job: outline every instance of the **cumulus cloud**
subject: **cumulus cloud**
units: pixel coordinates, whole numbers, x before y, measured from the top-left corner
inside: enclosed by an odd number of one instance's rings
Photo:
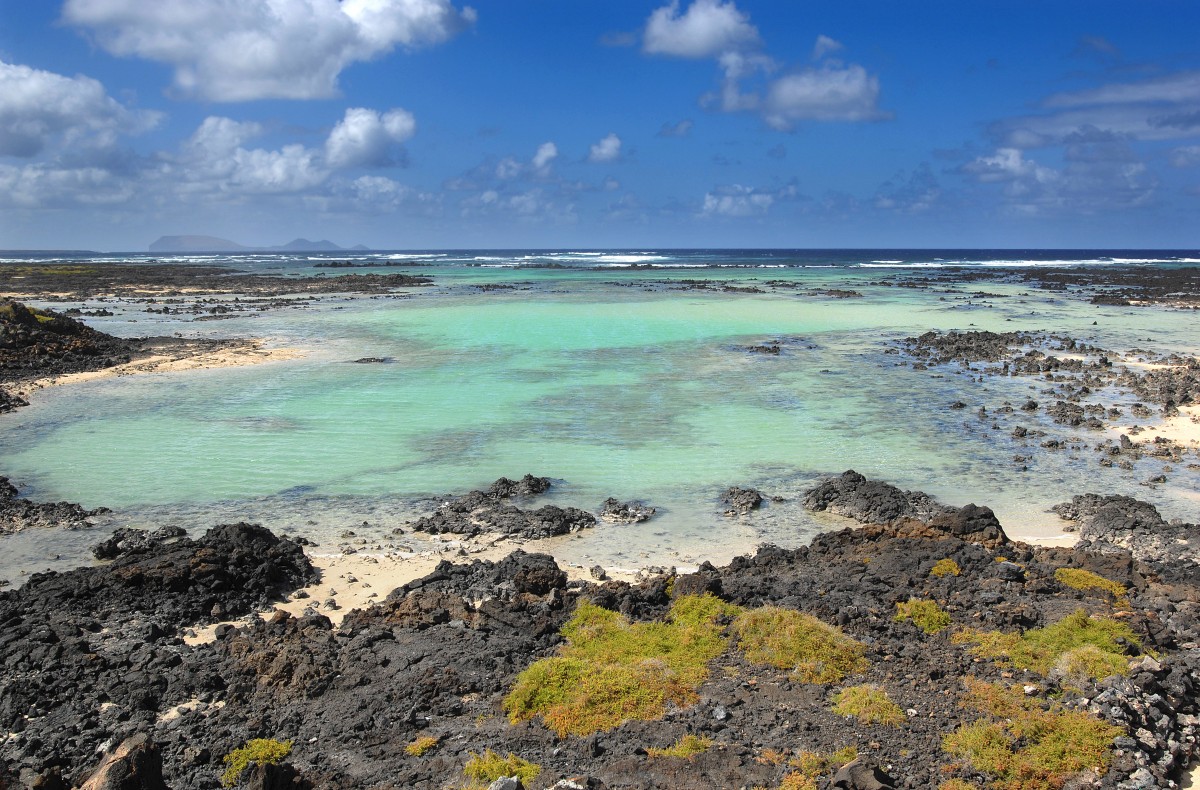
[[[643,33],[643,51],[649,54],[658,54],[689,58],[706,58],[757,46],[759,42],[758,30],[749,22],[748,16],[739,11],[734,3],[717,0],[696,0],[681,14],[678,0],[651,12]]]
[[[590,147],[588,162],[599,163],[611,162],[620,158],[622,141],[615,133],[610,133],[598,142]]]
[[[409,49],[443,42],[476,20],[475,12],[468,6],[459,11],[447,0],[157,0],[153,4],[137,0],[66,0],[62,16],[66,22],[90,32],[96,42],[110,54],[143,58],[173,66],[175,88],[185,96],[218,101],[246,101],[265,98],[311,99],[335,96],[339,73],[350,64],[378,57],[398,47]]]
[[[120,134],[138,133],[154,126],[162,118],[160,114],[130,110],[110,97],[98,81],[82,75],[70,77],[0,60],[0,155],[26,158],[35,156],[55,145],[77,146],[83,144],[102,147],[112,145]]]
[[[331,167],[338,168],[365,166],[384,166],[394,163],[391,153],[393,147],[407,141],[416,133],[416,121],[411,113],[402,109],[392,109],[385,113],[365,108],[348,108],[342,120],[334,128],[326,141],[325,150],[326,161]]]
[[[535,170],[544,173],[559,153],[556,145],[552,142],[546,142],[539,146],[531,162]]]
[[[781,77],[770,85],[763,103],[764,118],[771,127],[782,130],[789,130],[799,121],[869,121],[888,117],[878,109],[879,86],[878,79],[860,66],[853,65],[846,67],[825,66],[819,69],[809,69]]]
[[[1158,185],[1157,181],[1124,140],[1108,132],[1086,127],[1067,140],[1063,156],[1066,165],[1060,169],[1043,165],[1027,157],[1023,151],[1015,148],[1000,148],[991,155],[978,157],[960,167],[960,172],[972,176],[982,184],[1002,184],[1002,195],[1009,209],[1020,214],[1072,213],[1086,214],[1104,210],[1128,208],[1144,205],[1153,197]]]
[[[74,167],[53,163],[33,163],[20,166],[0,164],[0,205],[18,208],[49,208],[72,206],[106,206],[125,202],[135,195],[134,183],[109,169],[90,166]]]
[[[801,121],[872,121],[891,117],[878,109],[879,80],[857,64],[846,65],[827,56],[844,48],[842,43],[824,34],[817,36],[811,57],[822,62],[820,66],[800,69],[771,80],[779,65],[762,51],[758,31],[733,3],[716,0],[696,0],[683,13],[677,0],[654,11],[647,21],[643,37],[645,53],[692,58],[715,58],[722,74],[720,90],[702,95],[700,105],[728,112],[758,112],[771,128],[788,131]]]
[[[795,182],[776,189],[764,189],[737,184],[721,185],[705,194],[700,211],[701,216],[746,217],[764,215],[778,202],[787,202],[807,199],[800,194]]]
[[[821,33],[817,38],[811,56],[813,60],[819,60],[832,53],[840,50],[844,47],[842,43]]]

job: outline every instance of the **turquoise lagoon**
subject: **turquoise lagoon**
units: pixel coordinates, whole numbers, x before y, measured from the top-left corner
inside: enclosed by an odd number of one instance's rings
[[[484,486],[499,476],[546,475],[559,481],[546,500],[595,510],[606,497],[643,500],[659,509],[653,520],[634,526],[605,525],[550,544],[565,561],[623,567],[721,562],[764,541],[793,547],[842,522],[804,513],[799,496],[819,477],[850,469],[959,504],[991,505],[1012,536],[1048,536],[1062,529],[1047,507],[1081,492],[1124,493],[1154,502],[1168,516],[1194,519],[1196,471],[1173,469],[1170,485],[1151,491],[1141,484],[1162,462],[1141,462],[1131,471],[1098,467],[1097,433],[1082,433],[1087,449],[1049,454],[976,416],[977,406],[1044,398],[1036,378],[979,378],[959,369],[915,370],[890,351],[904,338],[932,329],[1048,330],[1119,352],[1138,348],[1195,353],[1194,317],[1185,312],[1100,306],[1013,282],[923,283],[924,267],[913,263],[831,267],[529,268],[432,259],[414,273],[430,274],[436,284],[387,297],[337,296],[313,305],[202,323],[146,313],[139,303],[107,303],[116,316],[90,321],[98,328],[121,335],[255,336],[304,353],[300,358],[251,366],[109,378],[39,391],[30,406],[0,419],[1,468],[29,497],[113,508],[103,526],[180,524],[195,532],[228,520],[251,520],[335,546],[346,529],[382,548],[413,540],[392,530],[435,506],[437,497]],[[53,531],[7,537],[0,578],[78,563],[101,534]],[[779,499],[749,518],[724,517],[719,495],[730,485],[754,486]],[[311,261],[262,257],[243,266],[312,274]],[[862,298],[835,298],[825,288],[855,289]],[[779,355],[748,352],[757,344],[779,344]],[[1060,426],[1045,427],[1054,437],[1073,435]],[[948,409],[958,399],[971,408]]]

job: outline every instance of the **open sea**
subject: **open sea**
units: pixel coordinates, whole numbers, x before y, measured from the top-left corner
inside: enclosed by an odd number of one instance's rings
[[[253,366],[109,378],[38,391],[29,406],[0,418],[0,468],[28,497],[113,508],[103,527],[179,524],[196,533],[216,523],[243,519],[313,539],[333,549],[347,530],[380,546],[404,543],[392,530],[435,506],[437,497],[483,487],[499,476],[544,475],[559,481],[545,501],[597,510],[604,498],[639,499],[659,509],[653,520],[637,525],[603,525],[556,541],[555,554],[568,561],[617,567],[722,562],[762,542],[793,547],[842,522],[802,511],[800,494],[820,477],[850,469],[960,505],[970,501],[992,507],[1012,537],[1048,536],[1062,529],[1048,507],[1085,491],[1127,494],[1153,502],[1166,516],[1197,520],[1197,470],[1173,469],[1170,484],[1152,490],[1141,484],[1163,465],[1147,459],[1130,470],[1100,468],[1092,446],[1106,437],[1084,431],[1088,450],[1046,453],[975,416],[979,405],[1043,398],[1044,383],[1025,377],[983,379],[961,369],[915,370],[893,351],[904,338],[935,330],[1051,331],[1111,350],[1197,353],[1200,342],[1194,311],[1094,305],[1067,292],[1036,288],[1018,276],[1032,267],[1175,267],[1200,265],[1200,251],[860,250],[590,250],[220,253],[212,255],[83,254],[56,259],[207,264],[281,277],[400,272],[430,276],[435,284],[383,296],[328,296],[305,307],[237,313],[216,322],[149,312],[140,301],[30,302],[54,309],[104,307],[115,315],[86,321],[119,336],[260,337],[271,347],[301,349],[301,357]],[[0,579],[89,560],[87,547],[108,533],[99,529],[74,533],[30,530],[1,540]],[[720,496],[730,485],[753,486],[779,499],[749,518],[724,517]],[[779,345],[780,354],[749,353],[753,345]],[[947,278],[985,268],[990,279]],[[830,289],[857,291],[862,298],[838,298]],[[46,260],[15,254],[4,261]],[[1055,437],[1078,430],[1052,426]],[[354,364],[367,356],[385,363]]]

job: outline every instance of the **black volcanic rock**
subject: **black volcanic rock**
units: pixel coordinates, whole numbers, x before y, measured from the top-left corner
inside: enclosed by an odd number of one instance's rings
[[[414,530],[434,534],[456,534],[470,536],[485,533],[499,533],[511,536],[532,539],[568,534],[594,525],[597,519],[591,513],[572,507],[563,508],[553,505],[547,505],[535,510],[522,509],[505,502],[512,497],[529,498],[545,492],[551,485],[550,479],[527,474],[518,482],[502,476],[493,482],[485,492],[477,490],[448,500],[430,515],[421,518],[410,525]]]
[[[110,512],[108,508],[85,509],[77,504],[65,502],[43,503],[35,503],[28,499],[18,497],[18,491],[6,477],[0,476],[0,535],[11,534],[29,528],[58,527],[69,529],[80,529],[92,526],[89,519]]]

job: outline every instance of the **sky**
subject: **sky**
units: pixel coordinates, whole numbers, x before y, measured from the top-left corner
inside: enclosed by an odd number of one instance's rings
[[[969,247],[1200,248],[1200,4],[1192,0],[957,0],[470,0],[0,0],[0,248],[144,251],[159,235],[208,234],[250,245],[278,245],[297,237],[378,248]]]

